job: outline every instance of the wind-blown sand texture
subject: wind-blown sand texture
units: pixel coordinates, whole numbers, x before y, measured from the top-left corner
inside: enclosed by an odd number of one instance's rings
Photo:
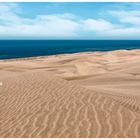
[[[129,51],[125,50],[117,50],[119,51],[103,52],[87,52],[81,53],[60,55],[45,57],[39,57],[22,59],[4,60],[0,60],[0,133],[0,137],[68,137],[66,138],[75,137],[140,137],[140,50],[133,50]]]

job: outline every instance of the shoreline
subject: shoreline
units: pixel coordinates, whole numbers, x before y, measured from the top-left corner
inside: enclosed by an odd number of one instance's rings
[[[13,61],[28,60],[37,59],[48,58],[62,56],[70,55],[83,54],[87,54],[92,53],[92,54],[96,53],[94,54],[99,53],[105,53],[112,52],[125,51],[129,52],[136,51],[140,51],[140,49],[118,49],[118,50],[104,51],[88,51],[82,52],[68,53],[56,54],[50,55],[36,56],[26,57],[22,57],[12,58],[0,59],[0,61]]]

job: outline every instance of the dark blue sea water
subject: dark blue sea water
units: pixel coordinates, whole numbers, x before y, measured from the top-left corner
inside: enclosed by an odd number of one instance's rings
[[[108,51],[122,49],[129,49],[127,50],[134,49],[140,49],[140,40],[0,40],[0,59],[20,58],[26,57],[39,56],[50,55],[68,53],[72,53],[90,51]]]

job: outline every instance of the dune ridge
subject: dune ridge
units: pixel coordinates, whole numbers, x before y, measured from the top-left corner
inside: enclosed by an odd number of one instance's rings
[[[140,98],[139,91],[140,79],[139,74],[140,66],[138,65],[140,61],[140,50],[124,51],[100,52],[91,52],[44,57],[16,60],[0,61],[0,82],[2,82],[2,86],[0,86],[0,137],[35,138],[43,138],[47,137],[54,138],[73,138],[112,137],[129,137],[133,137],[140,138]]]

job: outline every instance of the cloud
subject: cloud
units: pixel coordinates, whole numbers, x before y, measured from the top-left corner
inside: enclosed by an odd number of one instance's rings
[[[83,21],[83,22],[85,29],[89,30],[90,31],[100,31],[98,32],[102,31],[111,30],[117,27],[117,26],[111,23],[110,22],[103,19],[95,19],[97,20],[93,19],[87,19]]]
[[[18,4],[16,3],[0,3],[0,13],[11,12],[15,12],[16,10],[16,13],[19,9]]]
[[[78,35],[75,33],[77,28],[80,25],[72,19],[76,18],[75,17],[75,16],[70,14],[52,15],[38,15],[33,19],[25,18],[18,16],[19,15],[13,12],[15,7],[13,5],[1,4],[0,6],[2,9],[0,12],[0,37],[10,36],[27,37],[74,37]]]
[[[51,14],[37,15],[33,18],[26,18],[21,16],[19,13],[23,11],[17,3],[1,3],[0,6],[0,38],[2,39],[6,38],[10,39],[15,38],[27,38],[25,39],[31,38],[48,39],[46,38],[63,39],[67,38],[76,39],[84,38],[95,39],[129,39],[140,39],[140,11],[132,10],[134,11],[107,11],[107,12],[111,19],[111,17],[115,18],[117,22],[110,21],[104,18],[83,18],[77,16],[70,13],[56,14]]]
[[[105,39],[131,39],[129,40],[134,39],[140,39],[140,29],[136,28],[132,28],[134,27],[130,28],[120,28],[112,30],[109,30],[105,32],[100,33],[100,37],[103,37]]]
[[[138,26],[140,25],[140,11],[134,11],[136,10],[132,11],[110,11],[109,13],[114,16],[117,17],[119,21],[123,23],[127,23]]]
[[[105,37],[105,35],[111,38],[112,38],[116,39],[114,38],[127,39],[140,39],[140,11],[133,10],[131,11],[109,11],[109,13],[110,15],[115,17],[118,20],[120,27],[113,29],[114,30],[109,30],[101,34],[104,35]]]
[[[102,31],[114,28],[112,24],[107,21],[101,19],[97,20],[93,19],[87,19],[83,20],[72,14],[66,13],[62,14],[44,15],[38,15],[34,18],[32,19],[20,17],[17,13],[13,12],[15,10],[15,6],[17,9],[17,5],[13,5],[9,4],[10,5],[0,5],[0,7],[3,7],[1,11],[0,12],[0,21],[1,19],[0,26],[0,37],[3,38],[7,36],[10,37],[24,37],[29,38],[27,37],[52,38],[76,38],[80,38],[81,34],[81,32],[85,33]]]

